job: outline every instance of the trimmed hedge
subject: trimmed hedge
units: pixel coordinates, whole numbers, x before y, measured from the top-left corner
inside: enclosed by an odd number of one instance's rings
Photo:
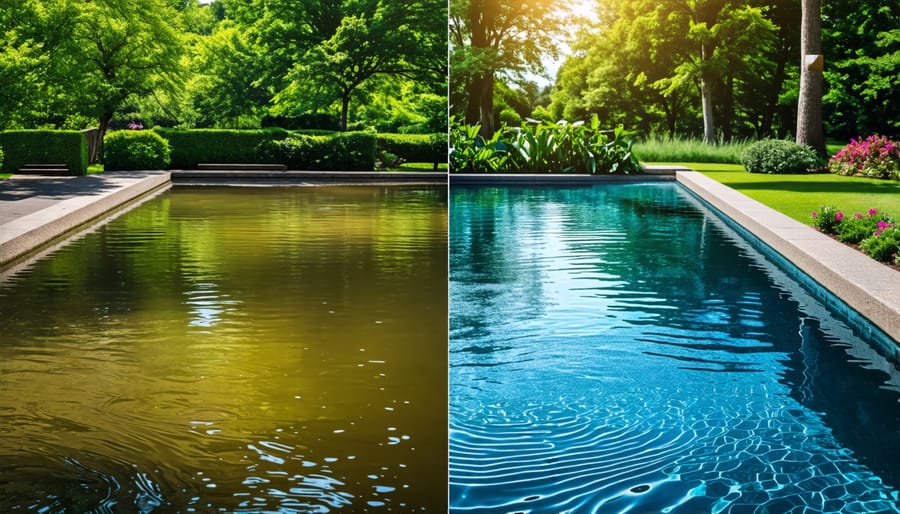
[[[741,155],[741,162],[748,172],[755,173],[783,174],[796,173],[807,173],[815,170],[821,163],[817,155],[810,147],[785,140],[766,139],[757,142],[748,147]]]
[[[367,132],[349,132],[347,133],[337,133],[331,136],[319,136],[296,134],[287,139],[263,141],[258,148],[258,161],[285,164],[291,169],[298,170],[325,171],[371,171],[375,169],[376,134]]]
[[[378,134],[378,149],[398,156],[408,162],[435,163],[446,163],[448,156],[448,141],[447,134]]]
[[[168,141],[164,139],[156,132],[140,130],[122,130],[108,133],[104,139],[103,150],[103,161],[106,170],[152,170],[165,169],[170,161],[170,147]]]
[[[193,169],[200,163],[248,164],[261,162],[256,148],[263,142],[283,139],[289,136],[289,132],[283,129],[275,128],[260,130],[193,129],[171,129],[154,127],[154,131],[167,140],[171,148],[171,168]]]
[[[27,164],[65,164],[73,175],[85,175],[88,169],[89,153],[87,137],[81,131],[45,130],[13,130],[0,133],[0,146],[5,150],[5,158],[0,169],[4,173],[13,173]]]

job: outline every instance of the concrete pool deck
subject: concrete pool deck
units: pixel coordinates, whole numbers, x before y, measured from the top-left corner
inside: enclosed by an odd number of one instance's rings
[[[34,177],[17,175],[0,182],[0,268],[30,255],[74,230],[96,219],[116,211],[147,195],[167,188],[171,184],[168,171],[142,171],[138,172],[113,172],[95,175],[58,177]]]

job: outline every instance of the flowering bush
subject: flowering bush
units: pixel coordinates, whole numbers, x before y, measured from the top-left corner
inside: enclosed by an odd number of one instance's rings
[[[863,140],[856,140],[852,139],[850,143],[834,155],[828,162],[828,168],[831,173],[842,175],[861,175],[879,178],[900,179],[900,145],[884,136],[873,135]]]
[[[864,240],[860,244],[860,249],[865,253],[877,260],[884,262],[892,262],[897,265],[900,265],[900,230],[894,224],[885,224],[884,228],[877,231],[870,237]]]
[[[823,206],[820,211],[812,213],[814,226],[825,233],[836,235],[839,240],[846,243],[859,243],[860,250],[875,259],[884,262],[892,262],[900,267],[900,229],[888,215],[881,213],[875,208],[869,209],[866,215],[857,212],[851,216],[846,216],[843,212],[832,206]]]
[[[856,244],[867,238],[872,236],[877,230],[883,230],[885,225],[891,222],[890,218],[883,214],[879,214],[877,209],[870,209],[868,215],[864,216],[860,213],[856,213],[852,216],[847,216],[838,224],[837,229],[838,239],[843,242],[852,244]]]
[[[843,212],[832,206],[822,206],[818,212],[813,211],[811,215],[813,219],[814,226],[823,232],[830,234],[836,234],[839,225],[842,221],[844,217]]]

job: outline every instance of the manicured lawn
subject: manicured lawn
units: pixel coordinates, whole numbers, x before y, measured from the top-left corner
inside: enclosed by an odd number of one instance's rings
[[[402,163],[399,168],[394,168],[389,171],[434,171],[434,167],[433,163],[411,163]],[[438,172],[447,172],[447,163],[439,163]]]
[[[740,165],[697,163],[676,163],[692,168],[777,210],[803,223],[811,224],[811,211],[818,211],[822,205],[832,205],[849,214],[859,212],[864,214],[873,207],[889,214],[896,219],[900,217],[900,181],[894,181],[842,176],[829,174],[789,175],[750,174]]]

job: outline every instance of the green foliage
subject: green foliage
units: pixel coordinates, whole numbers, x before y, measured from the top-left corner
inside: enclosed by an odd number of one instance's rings
[[[446,162],[448,150],[447,134],[378,134],[378,148],[396,155],[407,162],[420,162],[435,163]]]
[[[632,151],[633,140],[625,135],[621,126],[613,131],[600,130],[598,117],[594,116],[590,123],[560,121],[556,123],[537,122],[524,124],[512,129],[500,128],[489,141],[478,134],[478,126],[458,126],[451,134],[454,149],[451,155],[451,169],[455,171],[489,171],[587,173],[636,173],[642,171]],[[458,156],[453,155],[460,151]]]
[[[141,130],[122,130],[108,133],[104,139],[103,152],[103,161],[106,170],[154,170],[165,169],[171,160],[169,143],[156,132]]]
[[[73,175],[85,175],[88,167],[88,144],[87,137],[82,132],[76,131],[46,130],[14,130],[0,133],[0,146],[6,151],[2,169],[2,173],[13,173],[26,164],[65,164]]]
[[[834,137],[846,139],[862,134],[880,133],[900,139],[900,104],[897,100],[897,92],[900,85],[900,3],[869,0],[822,1],[823,32],[822,36],[823,50],[829,61],[824,73],[827,85],[825,99],[826,130]]]
[[[869,209],[867,214],[856,213],[852,216],[848,216],[833,206],[821,207],[819,212],[812,212],[815,227],[825,233],[837,236],[840,241],[850,244],[859,244],[860,250],[877,260],[884,262],[891,262],[900,266],[900,232],[890,216],[879,212],[874,208]]]
[[[572,52],[560,68],[548,110],[554,118],[581,119],[597,113],[605,126],[626,124],[644,135],[656,133],[672,138],[677,134],[699,135],[703,132],[700,82],[704,81],[718,130],[715,139],[770,136],[784,117],[779,105],[779,93],[796,56],[794,48],[800,36],[792,28],[799,23],[799,8],[795,13],[780,5],[788,2],[765,2],[770,8],[738,0],[724,0],[713,2],[662,0],[597,0],[597,11],[602,22],[595,27],[577,33]]]
[[[1,146],[0,148],[0,170],[2,170],[3,158],[3,151]]]
[[[259,161],[284,164],[291,169],[300,170],[347,171],[370,171],[375,169],[375,156],[376,138],[374,134],[366,132],[350,132],[348,133],[336,133],[330,136],[318,136],[295,134],[285,139],[267,140],[260,143],[256,149]]]
[[[488,140],[480,135],[481,125],[467,125],[455,123],[451,116],[450,139],[449,168],[451,172],[498,172],[506,169],[509,156],[506,143],[501,140],[502,132],[495,132]]]
[[[843,216],[841,221],[837,227],[837,235],[839,240],[846,243],[856,244],[873,235],[880,228],[880,224],[889,223],[891,222],[890,218],[885,215],[881,214],[875,209],[871,209],[866,216],[856,212],[853,216]]]
[[[340,130],[340,118],[338,115],[329,113],[303,113],[296,116],[274,116],[268,115],[263,118],[261,123],[263,128],[272,127],[278,127],[289,130],[335,132]]]
[[[290,135],[286,130],[275,128],[260,130],[198,129],[168,129],[155,127],[154,131],[168,141],[171,148],[171,167],[178,169],[186,169],[195,168],[198,163],[229,163],[242,164],[258,162],[257,148],[262,141],[283,139]]]
[[[642,162],[676,162],[709,163],[740,164],[741,155],[752,143],[748,141],[732,141],[727,143],[723,142],[715,145],[710,145],[696,138],[669,139],[656,137],[650,137],[634,143],[635,154],[640,155]]]
[[[794,173],[805,173],[811,171],[820,166],[819,158],[813,150],[807,146],[784,140],[766,139],[753,144],[744,151],[741,157],[741,162],[750,173],[771,173],[775,174]]]
[[[883,262],[891,262],[900,266],[900,229],[893,225],[890,225],[872,235],[860,243],[860,249],[874,259]]]
[[[846,146],[837,152],[828,162],[828,168],[831,173],[842,175],[859,175],[880,178],[900,180],[900,144],[889,140],[884,136],[874,135],[862,140],[853,140]]]
[[[833,206],[822,206],[819,211],[813,211],[811,215],[813,219],[813,225],[820,230],[825,233],[834,235],[837,234],[838,228],[844,217],[844,213]]]

